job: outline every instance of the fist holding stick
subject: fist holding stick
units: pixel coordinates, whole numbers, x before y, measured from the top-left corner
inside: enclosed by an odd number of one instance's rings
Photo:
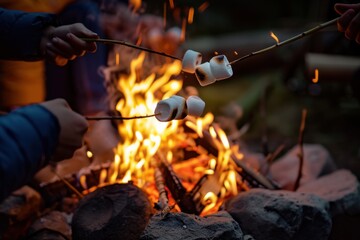
[[[358,43],[360,44],[360,3],[354,4],[347,4],[337,3],[339,4],[335,4],[335,11],[339,14],[341,15],[338,21],[338,30],[345,33],[345,37],[349,39],[350,40],[354,40]]]
[[[56,63],[57,65],[62,66],[66,65],[69,60],[73,60],[78,57],[83,55],[87,52],[96,52],[96,44],[93,42],[87,42],[79,38],[99,38],[99,36],[95,33],[86,28],[82,23],[75,23],[75,24],[59,26],[60,27],[49,27],[45,32],[42,39],[41,44],[41,48],[44,53],[46,58],[48,58]]]

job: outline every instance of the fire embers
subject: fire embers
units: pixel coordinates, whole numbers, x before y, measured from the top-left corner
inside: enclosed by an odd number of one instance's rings
[[[190,96],[187,100],[180,96],[175,95],[169,98],[159,101],[155,109],[155,115],[158,120],[162,122],[170,121],[175,119],[176,120],[184,119],[188,115],[196,116],[200,117],[203,112],[205,107],[205,102],[200,98],[196,96]]]
[[[201,86],[206,86],[211,84],[218,80],[222,80],[230,77],[234,74],[230,63],[225,55],[219,55],[214,57],[210,59],[210,62],[206,62],[201,64],[202,58],[201,54],[192,50],[187,50],[184,55],[182,63],[182,71],[190,73],[195,73],[196,77],[198,81]]]

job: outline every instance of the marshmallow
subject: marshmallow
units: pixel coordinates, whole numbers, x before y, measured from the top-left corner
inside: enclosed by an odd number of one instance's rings
[[[187,111],[186,102],[184,98],[175,95],[175,96],[170,97],[170,98],[159,101],[155,109],[156,118],[160,121],[162,122],[169,121],[175,119],[182,119],[187,116]]]
[[[214,76],[216,80],[222,80],[230,77],[233,75],[233,71],[231,66],[226,56],[224,55],[219,55],[212,58],[211,57],[210,63],[210,67],[211,71]]]
[[[187,116],[188,112],[185,98],[182,97],[177,95],[173,95],[170,99],[174,99],[176,101],[178,105],[177,109],[177,113],[174,118],[175,119],[180,120],[178,119],[183,119]]]
[[[210,64],[209,62],[205,62],[205,63],[198,65],[195,70],[195,74],[198,81],[201,86],[205,86],[213,83],[217,80],[216,79],[212,73],[211,71]]]
[[[205,103],[202,99],[197,96],[191,96],[187,98],[186,102],[188,114],[194,116],[199,117],[201,116],[203,112],[205,107]]]
[[[187,50],[184,55],[182,62],[182,69],[184,72],[193,73],[195,72],[195,67],[202,63],[202,57],[201,53],[191,50]]]

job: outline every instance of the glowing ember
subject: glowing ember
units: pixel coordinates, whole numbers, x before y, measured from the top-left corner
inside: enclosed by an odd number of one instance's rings
[[[142,1],[140,0],[130,0],[129,2],[130,6],[132,6],[134,12],[135,12],[140,9],[141,5],[142,5]]]
[[[279,43],[279,40],[277,36],[272,32],[270,32],[270,36],[278,43]]]
[[[209,6],[209,2],[205,2],[199,6],[198,9],[199,12],[204,12],[208,7]]]
[[[181,31],[182,29],[181,34],[181,41],[184,42],[185,41],[186,31],[186,23],[187,25],[186,19],[183,19],[182,24],[182,26]]]
[[[319,79],[319,70],[317,69],[315,69],[315,76],[312,80],[313,83],[318,83]]]
[[[169,0],[169,4],[171,9],[174,9],[175,5],[174,6],[174,1],[173,0]]]
[[[188,18],[188,23],[191,24],[193,23],[194,12],[194,8],[192,6],[190,9],[189,7]]]

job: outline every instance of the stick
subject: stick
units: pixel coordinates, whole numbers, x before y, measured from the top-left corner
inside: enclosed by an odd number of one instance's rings
[[[302,177],[302,171],[304,160],[303,142],[303,138],[305,129],[305,126],[307,114],[307,109],[303,109],[302,112],[302,116],[301,123],[299,131],[299,137],[298,144],[300,149],[298,156],[299,160],[299,164],[298,175],[294,185],[294,190],[296,191],[298,188],[300,184],[300,181]]]
[[[147,48],[132,44],[124,41],[107,39],[102,39],[84,38],[80,38],[83,40],[87,42],[98,42],[106,44],[117,44],[122,45],[140,50],[156,54],[171,58],[173,59],[182,61],[183,60],[175,56],[167,54],[163,52],[160,52]]]
[[[138,119],[154,117],[155,116],[159,114],[150,114],[152,115],[137,116],[129,117],[113,116],[83,116],[88,120],[114,120],[112,119],[121,120],[127,120]]]
[[[54,169],[53,172],[67,187],[71,190],[81,199],[84,197],[83,194],[82,194],[73,186],[65,179],[58,174]]]
[[[282,42],[277,43],[269,47],[253,52],[234,60],[228,64],[233,64],[239,61],[241,61],[253,56],[264,53],[278,47],[280,47],[288,44],[304,37],[311,34],[316,32],[337,22],[337,20],[340,18],[336,18],[334,19],[329,21],[318,25],[317,26],[299,34]]]

